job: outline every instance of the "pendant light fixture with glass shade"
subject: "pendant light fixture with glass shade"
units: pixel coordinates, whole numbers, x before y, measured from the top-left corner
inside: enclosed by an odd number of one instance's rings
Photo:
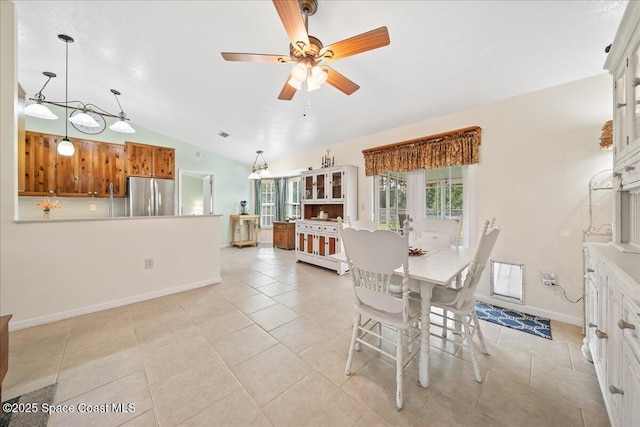
[[[118,97],[121,93],[115,89],[111,89],[111,91],[114,95],[120,109],[120,113],[118,115],[120,119],[113,123],[109,128],[114,131],[124,133],[133,133],[137,132],[124,120],[128,120],[124,112],[118,99]]]
[[[68,137],[68,123],[66,119],[65,122],[65,138],[57,144],[57,149],[58,153],[63,156],[73,156],[75,152],[75,148],[73,144]],[[66,49],[65,62],[65,118],[68,116],[68,44],[74,42],[73,38],[65,35],[59,35],[58,37],[65,42]]]
[[[25,114],[38,118],[50,120],[54,120],[58,118],[50,109],[42,104],[45,98],[42,92],[45,88],[51,79],[57,76],[55,73],[45,71],[43,74],[48,78],[43,86],[39,92],[34,95],[36,103],[28,105],[25,109]]]
[[[25,114],[33,117],[52,120],[58,118],[44,104],[54,105],[60,107],[65,108],[65,115],[75,128],[81,132],[89,134],[97,134],[102,132],[106,126],[104,117],[110,117],[118,120],[109,127],[113,131],[124,133],[135,133],[135,131],[127,121],[129,120],[122,109],[118,97],[121,93],[115,89],[111,89],[120,108],[119,114],[114,114],[102,109],[94,104],[68,100],[68,51],[69,43],[73,43],[74,39],[68,35],[60,34],[57,37],[66,44],[65,68],[66,73],[65,80],[65,102],[60,102],[46,101],[42,93],[49,82],[57,74],[50,72],[43,73],[48,79],[45,83],[40,91],[33,96],[30,100],[36,103],[28,105],[25,109]],[[69,145],[74,145],[68,140],[67,133],[67,127],[65,124],[65,139],[60,143],[68,149],[62,151],[70,152]],[[67,114],[69,109],[73,110],[71,114]]]
[[[263,178],[267,178],[272,176],[268,169],[268,166],[263,156],[263,151],[261,150],[256,151],[257,155],[253,165],[251,174],[248,177],[248,179],[257,180]],[[262,159],[262,163],[259,162],[260,157]]]

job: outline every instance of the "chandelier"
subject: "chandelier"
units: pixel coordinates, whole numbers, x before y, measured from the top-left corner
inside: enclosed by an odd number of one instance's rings
[[[252,171],[248,178],[249,179],[258,180],[258,179],[271,177],[271,174],[268,169],[268,166],[263,156],[263,151],[261,150],[256,151],[257,155],[252,167]],[[261,157],[261,163],[259,162]]]
[[[111,89],[120,110],[118,114],[111,113],[94,104],[68,100],[68,49],[69,43],[73,43],[74,39],[67,35],[59,34],[58,38],[65,43],[65,101],[47,101],[42,93],[51,79],[56,77],[55,73],[46,71],[42,74],[48,78],[42,88],[30,100],[35,102],[25,107],[25,114],[34,117],[43,119],[54,120],[58,118],[45,104],[54,105],[65,109],[65,117],[69,116],[65,123],[65,137],[58,145],[58,151],[61,155],[72,156],[75,151],[72,142],[68,139],[67,130],[67,120],[81,130],[86,129],[88,133],[100,133],[104,124],[100,124],[96,119],[101,119],[104,123],[104,117],[109,117],[119,119],[108,128],[119,133],[135,133],[136,131],[127,123],[128,119],[122,108],[118,98],[121,93],[115,89]],[[69,109],[73,110],[71,114],[67,113]]]

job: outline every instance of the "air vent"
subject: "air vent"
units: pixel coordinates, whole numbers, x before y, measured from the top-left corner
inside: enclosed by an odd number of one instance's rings
[[[222,131],[218,133],[218,135],[224,138],[226,138],[230,135],[229,134],[223,131]]]

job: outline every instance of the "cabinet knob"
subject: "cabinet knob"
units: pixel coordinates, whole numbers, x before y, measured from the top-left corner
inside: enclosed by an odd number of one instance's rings
[[[610,385],[609,388],[609,392],[612,394],[617,394],[624,395],[624,391],[621,389],[612,385]]]
[[[633,166],[625,166],[625,171],[628,172],[632,171],[636,168]]]
[[[595,270],[590,268],[587,268],[587,273],[591,273],[595,272]]]
[[[618,323],[618,327],[621,329],[630,329],[634,330],[635,329],[635,325],[632,324],[621,319],[620,319]]]
[[[608,334],[598,329],[596,329],[595,334],[599,339],[606,339],[608,338]]]
[[[586,325],[590,328],[595,327],[597,327],[597,325],[591,322],[590,322]]]
[[[48,192],[49,194],[53,194],[55,192],[53,190],[49,190]]]

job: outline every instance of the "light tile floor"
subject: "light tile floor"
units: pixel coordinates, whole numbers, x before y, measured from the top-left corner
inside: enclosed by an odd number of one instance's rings
[[[355,355],[352,377],[343,375],[350,337],[352,291],[349,276],[338,276],[334,272],[295,261],[294,252],[266,247],[250,248],[226,248],[222,250],[222,283],[160,298],[10,333],[10,368],[2,390],[6,399],[58,382],[55,404],[99,410],[94,412],[54,413],[50,418],[49,426],[176,426],[383,426],[387,425],[430,426],[603,426],[609,425],[593,367],[582,358],[580,328],[552,321],[552,341],[481,321],[491,356],[479,355],[484,383],[475,382],[468,351],[461,350],[432,338],[431,386],[425,390],[418,385],[417,359],[405,369],[404,410],[395,410],[395,366],[364,350]],[[129,412],[98,412],[106,404],[133,404]]]

